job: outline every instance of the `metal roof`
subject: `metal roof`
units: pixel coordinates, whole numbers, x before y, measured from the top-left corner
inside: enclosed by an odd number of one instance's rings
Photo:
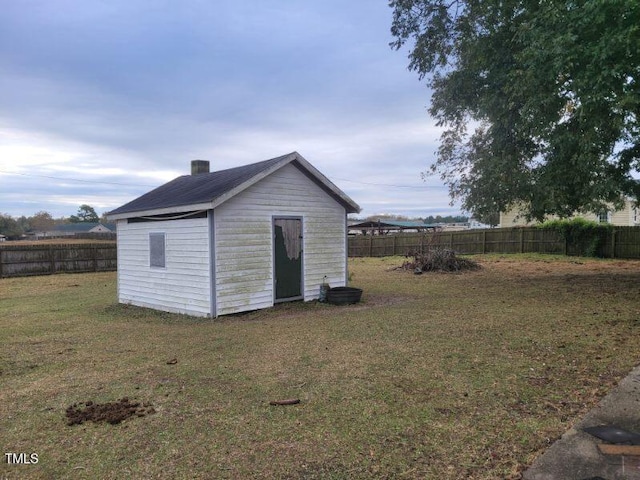
[[[351,224],[347,227],[350,229],[362,229],[383,228],[406,229],[431,229],[438,228],[440,225],[432,224],[426,224],[422,222],[416,221],[377,220],[372,220],[355,224]]]
[[[127,218],[136,215],[171,213],[193,210],[213,208],[277,170],[290,163],[294,165],[336,200],[343,205],[348,213],[359,212],[360,208],[356,203],[303,158],[298,152],[251,164],[219,171],[194,175],[183,175],[147,193],[108,213],[109,219]]]

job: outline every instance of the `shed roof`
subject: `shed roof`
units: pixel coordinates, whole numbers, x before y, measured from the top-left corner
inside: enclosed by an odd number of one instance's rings
[[[337,201],[344,206],[348,213],[359,212],[361,208],[348,196],[316,169],[297,152],[293,152],[286,155],[251,164],[219,171],[194,175],[183,175],[147,193],[108,213],[110,219],[126,218],[141,215],[169,213],[214,208],[270,174],[288,164],[294,165]]]

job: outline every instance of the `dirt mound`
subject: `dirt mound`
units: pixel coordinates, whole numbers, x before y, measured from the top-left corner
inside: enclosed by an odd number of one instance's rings
[[[131,402],[126,396],[116,402],[111,402],[100,404],[90,401],[78,403],[71,405],[66,409],[67,425],[71,426],[82,423],[86,421],[101,422],[106,422],[115,425],[130,417],[136,416],[141,417],[156,412],[151,404],[142,404],[138,402]]]

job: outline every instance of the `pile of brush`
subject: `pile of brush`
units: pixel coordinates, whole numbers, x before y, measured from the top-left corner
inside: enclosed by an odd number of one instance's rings
[[[480,268],[479,264],[473,260],[458,257],[453,250],[445,248],[432,248],[423,253],[415,251],[410,252],[405,256],[409,259],[403,263],[402,268],[413,271],[417,274],[425,272],[457,272],[465,270],[476,270]]]

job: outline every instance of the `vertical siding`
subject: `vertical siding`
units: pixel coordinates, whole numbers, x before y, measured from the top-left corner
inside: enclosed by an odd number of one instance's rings
[[[631,201],[626,201],[624,206],[621,210],[615,211],[611,214],[611,224],[618,226],[632,226],[635,224],[634,219],[634,209],[633,205]]]
[[[303,218],[303,266],[304,300],[311,300],[318,297],[320,283],[325,275],[332,286],[344,286],[346,273],[345,220],[345,209],[295,167],[287,165],[218,207],[215,211],[216,298],[217,312],[220,315],[269,307],[274,304],[273,279],[273,265],[272,220],[274,216],[299,216]]]
[[[524,217],[518,217],[520,212],[516,207],[510,211],[506,212],[500,212],[500,216],[499,225],[502,228],[508,228],[516,226],[523,226],[528,225]]]
[[[125,219],[118,221],[117,231],[118,265],[118,296],[120,302],[154,308],[161,310],[200,316],[210,315],[210,283],[208,218],[195,219],[133,223],[128,224]],[[149,264],[149,232],[165,232],[165,268],[152,268]]]

